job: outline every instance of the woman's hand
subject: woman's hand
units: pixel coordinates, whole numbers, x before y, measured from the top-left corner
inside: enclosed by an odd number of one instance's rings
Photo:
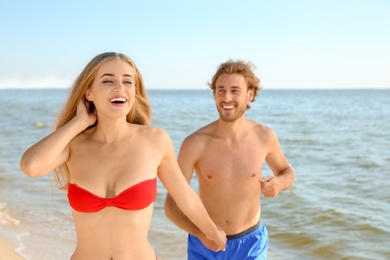
[[[226,234],[222,229],[218,227],[217,232],[214,236],[214,238],[212,239],[208,237],[206,238],[209,240],[211,240],[215,242],[219,247],[218,250],[214,245],[213,247],[212,243],[207,243],[211,250],[215,251],[219,251],[220,250],[225,251],[226,244],[227,238],[226,239]],[[202,243],[203,243],[207,242],[202,240],[201,239]]]
[[[83,100],[80,100],[77,107],[77,113],[76,117],[77,117],[84,122],[85,122],[86,126],[85,128],[86,128],[91,125],[92,125],[96,122],[97,118],[96,114],[92,113],[89,113],[88,110],[89,108],[86,106],[90,104],[85,104],[89,101],[84,102]]]

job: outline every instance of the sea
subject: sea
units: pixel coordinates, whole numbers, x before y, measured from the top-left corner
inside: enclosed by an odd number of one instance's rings
[[[307,90],[273,90],[263,89],[246,113],[246,117],[272,128],[278,136],[283,152],[296,171],[296,178],[292,188],[282,192],[275,198],[261,198],[261,220],[267,227],[269,234],[269,260],[336,259],[390,259],[390,89]],[[2,89],[0,93],[0,234],[13,241],[18,253],[28,260],[56,260],[69,259],[75,247],[76,239],[71,212],[65,193],[57,189],[52,173],[42,178],[29,178],[22,173],[19,167],[20,157],[28,147],[53,131],[54,123],[68,96],[69,89],[26,89],[22,90]],[[184,138],[201,127],[217,119],[218,115],[211,90],[205,88],[200,90],[148,90],[149,99],[153,110],[152,125],[165,129],[171,137],[177,153]],[[178,228],[168,220],[162,209],[166,191],[159,181],[157,198],[149,234],[149,239],[160,260],[186,259],[186,233]],[[263,177],[272,174],[266,163],[263,167]],[[197,191],[197,182],[195,177],[190,185]]]

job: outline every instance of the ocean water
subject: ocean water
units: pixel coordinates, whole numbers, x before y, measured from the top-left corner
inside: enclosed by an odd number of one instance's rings
[[[390,259],[390,90],[262,90],[245,117],[273,128],[279,138],[282,149],[296,171],[296,180],[292,188],[271,199],[262,198],[262,221],[267,226],[270,236],[269,259]],[[7,236],[17,244],[17,251],[27,259],[34,260],[69,259],[75,247],[75,235],[70,208],[66,199],[66,194],[56,189],[52,175],[36,179],[26,177],[19,169],[19,160],[25,149],[51,132],[58,112],[62,107],[68,95],[68,90],[0,90],[0,235]],[[183,139],[189,134],[218,117],[210,90],[186,90],[176,91],[148,90],[153,112],[152,125],[164,128],[170,134],[177,152]],[[149,238],[160,259],[186,259],[186,234],[171,223],[164,215],[163,207],[166,191],[160,182]],[[265,164],[263,175],[271,175]],[[197,189],[196,182],[192,182],[193,187]]]

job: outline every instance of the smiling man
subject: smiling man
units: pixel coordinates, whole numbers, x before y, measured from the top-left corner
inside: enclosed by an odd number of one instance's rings
[[[253,259],[266,259],[268,247],[268,231],[260,220],[260,192],[266,197],[275,197],[282,191],[292,186],[295,178],[294,170],[281,151],[279,141],[273,130],[265,126],[245,118],[245,111],[250,108],[249,102],[253,102],[260,88],[260,80],[254,75],[251,64],[243,61],[234,61],[230,60],[220,65],[216,73],[209,84],[214,94],[214,98],[219,115],[219,119],[193,133],[184,140],[178,156],[178,160],[181,170],[189,183],[195,170],[199,184],[199,195],[213,221],[227,233],[226,251],[217,251],[221,249],[206,237],[178,208],[169,193],[165,202],[165,211],[168,218],[178,226],[189,233],[188,240],[188,259],[228,259],[232,260]],[[265,161],[275,175],[262,178],[262,166]]]

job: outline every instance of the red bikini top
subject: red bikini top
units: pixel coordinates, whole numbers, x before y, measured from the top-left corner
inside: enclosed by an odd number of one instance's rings
[[[87,190],[80,187],[75,184],[71,183],[68,184],[68,197],[70,206],[75,210],[81,212],[96,212],[106,207],[112,206],[123,209],[128,210],[139,210],[145,208],[155,201],[156,197],[157,189],[157,181],[155,177],[154,179],[146,180],[132,186],[122,192],[113,198],[104,198],[97,196],[93,194]]]

